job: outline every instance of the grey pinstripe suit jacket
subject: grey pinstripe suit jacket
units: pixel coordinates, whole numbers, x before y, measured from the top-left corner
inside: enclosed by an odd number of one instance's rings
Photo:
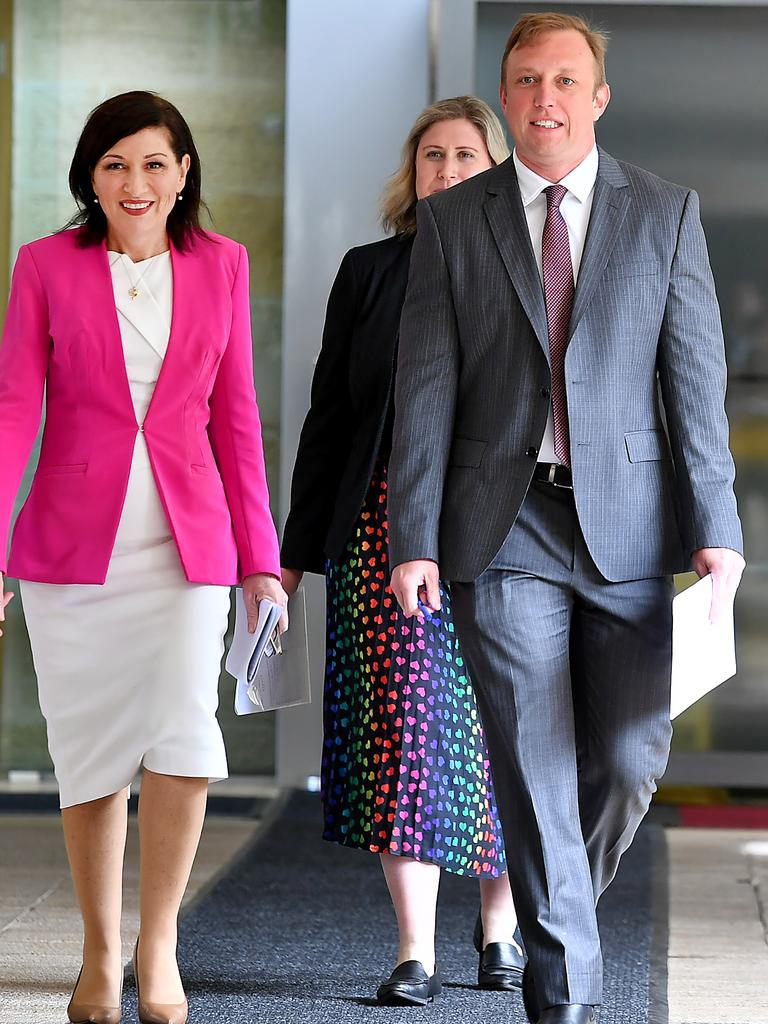
[[[653,577],[689,569],[692,550],[713,545],[742,550],[741,530],[732,487],[734,472],[724,408],[726,374],[720,317],[695,193],[617,160],[601,150],[592,211],[574,299],[566,372],[574,493],[580,524],[593,559],[603,575],[613,581]],[[438,561],[442,578],[466,581],[476,578],[490,564],[513,524],[531,479],[549,407],[548,335],[544,299],[511,157],[505,163],[418,204],[418,226],[401,324],[396,389],[396,423],[389,481],[389,527],[391,565],[420,557]]]

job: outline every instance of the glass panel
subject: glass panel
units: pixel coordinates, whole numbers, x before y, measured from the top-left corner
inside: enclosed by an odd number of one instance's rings
[[[673,750],[766,751],[768,731],[768,640],[765,624],[768,619],[768,340],[768,194],[765,185],[768,162],[768,95],[762,83],[768,35],[768,11],[765,7],[603,4],[577,8],[610,35],[607,68],[613,98],[597,129],[599,143],[614,156],[698,190],[724,322],[730,375],[728,407],[737,472],[737,490],[749,565],[736,605],[738,676],[681,717],[676,724]],[[476,91],[501,114],[498,99],[500,57],[512,25],[521,14],[538,9],[575,13],[572,5],[478,3]]]
[[[14,15],[12,191],[12,256],[23,242],[49,233],[66,222],[74,209],[65,184],[73,147],[88,111],[107,96],[131,89],[152,89],[174,101],[190,123],[203,164],[203,193],[213,216],[213,228],[246,244],[250,254],[255,373],[264,430],[268,472],[277,495],[280,408],[285,0],[134,0],[129,4],[121,0],[15,0]],[[0,645],[0,768],[50,768],[28,645],[18,599],[10,606],[6,633]],[[234,719],[232,683],[226,675],[222,680],[220,713],[232,772],[272,773],[274,758],[273,715]],[[33,458],[25,480],[25,494],[35,462]]]

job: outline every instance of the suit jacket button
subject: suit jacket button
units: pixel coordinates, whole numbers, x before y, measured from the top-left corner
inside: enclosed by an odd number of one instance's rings
[[[548,398],[550,395],[550,388],[546,387],[542,387],[540,390],[541,395]]]
[[[538,455],[539,449],[531,445],[526,451],[526,455],[532,458],[534,458]]]
[[[139,431],[143,433],[144,431],[144,425],[142,424],[138,427]]]

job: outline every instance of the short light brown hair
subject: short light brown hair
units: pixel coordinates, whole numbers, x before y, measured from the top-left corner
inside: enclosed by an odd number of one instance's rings
[[[521,17],[514,26],[506,44],[501,63],[501,85],[506,86],[506,67],[508,56],[512,50],[526,45],[545,33],[561,31],[576,31],[584,37],[594,57],[596,66],[595,91],[606,83],[605,57],[608,44],[608,34],[592,27],[582,18],[556,12],[540,12],[527,14]]]
[[[420,113],[411,129],[403,147],[400,167],[390,178],[383,194],[380,207],[381,221],[385,231],[408,235],[416,233],[416,155],[422,135],[437,122],[463,119],[472,123],[478,130],[483,138],[491,160],[495,166],[509,157],[509,150],[501,123],[491,108],[483,101],[473,96],[460,96],[439,101],[427,107]]]

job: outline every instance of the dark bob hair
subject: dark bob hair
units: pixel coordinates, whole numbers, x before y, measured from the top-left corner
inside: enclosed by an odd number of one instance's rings
[[[208,237],[200,225],[200,210],[207,209],[201,199],[201,165],[189,127],[177,108],[167,100],[150,91],[131,91],[107,99],[91,111],[76,146],[69,172],[69,188],[78,206],[78,212],[66,227],[82,226],[81,245],[100,243],[106,237],[107,225],[106,217],[96,198],[92,183],[92,174],[100,158],[112,148],[116,142],[149,127],[162,127],[168,131],[174,156],[180,162],[185,154],[189,154],[190,164],[183,191],[183,202],[176,203],[168,216],[167,225],[168,234],[176,249],[187,250],[197,237]]]

